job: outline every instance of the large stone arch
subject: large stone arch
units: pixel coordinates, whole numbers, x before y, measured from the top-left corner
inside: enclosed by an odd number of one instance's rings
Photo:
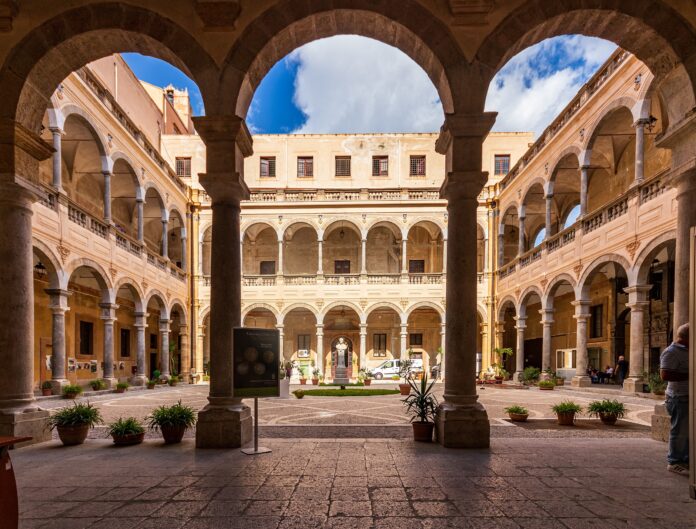
[[[400,323],[404,323],[407,321],[407,317],[404,311],[400,307],[393,303],[386,301],[378,301],[368,306],[365,311],[365,321],[376,310],[385,308],[393,310],[399,317]]]
[[[241,229],[241,236],[242,242],[247,234],[248,230],[255,226],[264,226],[263,230],[258,231],[260,232],[266,229],[271,229],[276,235],[278,241],[283,240],[279,238],[281,235],[278,229],[269,222],[265,220],[251,220],[247,223],[244,223]],[[210,226],[212,229],[212,222]]]
[[[541,289],[536,285],[529,285],[520,295],[518,304],[516,308],[517,313],[521,316],[526,316],[526,307],[529,299],[532,295],[536,295],[543,303],[543,293]]]
[[[677,234],[676,230],[670,230],[657,236],[648,243],[638,255],[634,262],[634,264],[629,272],[629,284],[645,285],[648,281],[648,277],[651,261],[652,254],[659,246],[674,240],[676,245]]]
[[[113,284],[107,272],[102,265],[91,259],[87,258],[77,258],[70,261],[65,267],[65,281],[61,288],[67,290],[69,280],[75,271],[81,267],[90,268],[95,272],[95,278],[100,285],[100,287],[104,290],[104,294],[108,296],[113,290]]]
[[[288,222],[289,223],[282,228],[281,240],[285,241],[289,230],[295,229],[295,233],[296,232],[304,228],[313,229],[319,238],[320,228],[314,221],[310,219],[295,219]]]
[[[555,182],[557,173],[557,169],[559,165],[566,157],[571,156],[575,156],[578,161],[578,166],[580,166],[580,159],[582,155],[582,151],[581,147],[575,144],[567,146],[563,149],[554,157],[553,162],[549,166],[549,182]]]
[[[121,276],[115,283],[113,287],[113,295],[115,300],[118,293],[119,289],[125,286],[129,287],[134,294],[135,302],[135,312],[144,312],[146,307],[143,303],[145,297],[142,288],[138,282],[132,278],[127,276]]]
[[[226,86],[221,93],[231,98],[225,105],[242,118],[246,116],[254,91],[271,68],[286,55],[301,46],[318,39],[343,34],[359,35],[372,38],[396,47],[408,55],[423,68],[437,89],[445,114],[457,111],[457,100],[453,87],[462,86],[458,82],[467,64],[451,31],[438,17],[414,0],[335,0],[327,4],[324,0],[307,0],[303,2],[284,0],[276,3],[248,24],[231,49],[225,61],[224,79]]]
[[[59,289],[63,283],[67,284],[67,280],[63,271],[61,264],[49,246],[35,237],[32,237],[33,253],[36,255],[47,270],[49,288],[54,289]]]
[[[509,305],[511,305],[517,315],[517,302],[515,298],[512,294],[510,294],[503,297],[498,304],[497,313],[496,315],[497,319],[496,321],[499,323],[504,321],[504,309]]]
[[[624,96],[612,100],[605,105],[593,120],[592,124],[588,128],[590,133],[586,135],[586,142],[583,147],[583,150],[591,152],[592,149],[597,136],[596,134],[606,118],[617,110],[624,108],[633,116],[633,110],[637,101],[636,99],[628,96]]]
[[[281,323],[280,313],[276,307],[270,304],[265,303],[261,302],[256,302],[244,307],[241,317],[242,323],[250,312],[256,309],[260,309],[267,310],[273,314],[276,320],[277,325]]]
[[[187,305],[182,301],[178,298],[173,298],[169,304],[168,313],[171,315],[174,310],[174,308],[178,306],[181,310],[181,325],[188,325],[189,320],[188,315]]]
[[[358,316],[361,323],[366,323],[366,317],[364,311],[356,304],[352,302],[348,301],[335,301],[325,306],[320,312],[318,318],[318,322],[320,319],[322,323],[329,312],[334,308],[343,306],[348,307],[354,311]]]
[[[412,313],[416,310],[420,308],[430,308],[435,310],[439,314],[441,323],[445,323],[445,312],[444,308],[440,305],[434,302],[430,301],[420,301],[413,304],[406,309],[403,314],[405,320],[402,320],[407,322]]]
[[[320,311],[314,306],[308,303],[299,302],[293,303],[284,308],[280,315],[279,324],[282,324],[287,316],[294,310],[299,309],[305,309],[314,315],[317,322],[319,321]]]
[[[169,314],[167,302],[167,298],[157,289],[152,288],[148,291],[145,297],[144,303],[145,311],[153,298],[158,303],[160,311],[160,318],[167,320],[169,319]]]
[[[547,182],[542,176],[537,176],[532,178],[532,180],[527,183],[524,188],[521,194],[522,198],[522,205],[526,206],[529,193],[532,188],[536,185],[540,186],[545,193],[546,191]]]
[[[65,123],[71,116],[75,116],[85,123],[92,133],[96,144],[101,156],[102,166],[102,171],[110,171],[115,161],[109,147],[109,141],[91,115],[78,105],[71,103],[67,103],[56,110],[56,126],[62,130],[64,129]]]
[[[576,299],[581,300],[587,298],[588,279],[592,277],[599,267],[605,264],[612,263],[617,264],[623,268],[627,275],[630,274],[631,268],[629,261],[623,256],[619,254],[612,253],[601,256],[597,258],[588,266],[584,270],[577,283],[576,290]]]

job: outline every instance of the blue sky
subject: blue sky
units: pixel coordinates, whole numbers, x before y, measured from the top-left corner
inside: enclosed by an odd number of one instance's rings
[[[276,64],[257,89],[247,117],[250,129],[256,133],[279,133],[436,132],[443,120],[443,112],[435,88],[423,70],[400,50],[370,39],[356,36],[338,36],[313,42],[298,49]],[[494,131],[532,131],[539,135],[615,48],[614,44],[595,38],[572,35],[547,40],[524,50],[505,65],[491,84],[485,109],[499,112]],[[172,84],[179,88],[188,87],[195,115],[203,113],[203,103],[195,84],[180,71],[159,60],[134,54],[125,54],[125,59],[139,78],[160,86]]]

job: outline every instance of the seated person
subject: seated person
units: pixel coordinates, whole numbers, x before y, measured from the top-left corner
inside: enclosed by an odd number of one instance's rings
[[[592,384],[593,383],[599,383],[599,373],[596,369],[592,368],[592,369],[589,376],[590,376]]]
[[[604,379],[608,382],[605,383],[610,383],[613,377],[614,373],[614,371],[612,367],[608,365],[605,370],[605,375]]]

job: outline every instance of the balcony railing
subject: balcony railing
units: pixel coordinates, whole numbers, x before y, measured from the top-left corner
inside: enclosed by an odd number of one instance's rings
[[[290,285],[314,285],[317,283],[317,279],[316,275],[285,275],[284,280],[285,284]]]
[[[242,279],[242,286],[276,286],[276,276],[272,275],[256,275],[254,276],[244,276]]]
[[[545,241],[545,246],[548,253],[553,252],[575,240],[576,229],[576,225],[573,225],[554,235]]]
[[[420,274],[411,273],[409,276],[409,284],[441,284],[442,282],[443,274],[425,274],[427,273]]]
[[[396,284],[400,283],[401,274],[368,274],[367,279],[368,284]]]
[[[319,283],[317,275],[310,274],[292,275],[252,275],[244,274],[242,280],[243,286],[274,286],[278,284],[293,285],[315,285]],[[360,285],[362,276],[358,274],[328,274],[323,276],[324,284],[333,286],[342,285]],[[435,285],[444,283],[445,273],[429,273],[427,274],[408,274],[409,284]],[[373,285],[400,284],[402,275],[398,274],[367,274],[367,284]],[[211,287],[211,275],[201,275],[199,279],[205,287]],[[478,283],[483,283],[485,279],[485,274],[477,273]],[[148,253],[148,259],[156,257]],[[178,272],[181,276],[185,274],[177,268]],[[174,275],[173,269],[177,267],[172,266],[172,275]]]
[[[325,275],[325,284],[330,285],[358,285],[360,282],[360,274],[333,274],[331,275]]]
[[[607,223],[612,221],[628,213],[628,197],[624,196],[597,211],[582,221],[583,233],[589,233],[593,231]]]
[[[304,202],[327,201],[351,202],[358,201],[386,201],[409,200],[419,201],[428,200],[440,200],[440,194],[438,189],[403,189],[356,190],[352,189],[318,189],[296,190],[256,190],[251,192],[249,202]]]

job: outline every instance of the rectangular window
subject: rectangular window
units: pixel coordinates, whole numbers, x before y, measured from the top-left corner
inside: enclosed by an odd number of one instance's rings
[[[309,351],[310,349],[310,335],[306,334],[301,334],[297,336],[297,347],[299,351]]]
[[[603,305],[595,305],[590,308],[590,338],[601,338],[603,335]]]
[[[130,357],[130,329],[120,329],[120,357]]]
[[[372,176],[388,176],[388,156],[373,156],[372,161]]]
[[[409,336],[409,345],[412,346],[417,346],[421,347],[423,344],[423,337],[422,333],[410,333]]]
[[[260,157],[260,177],[265,178],[276,178],[276,157]]]
[[[509,172],[510,168],[510,155],[507,154],[503,155],[494,155],[494,176],[504,176]]]
[[[151,333],[150,336],[150,349],[155,350],[159,349],[158,348],[158,335],[155,333]]]
[[[373,357],[386,357],[386,353],[387,335],[383,333],[373,334]]]
[[[276,265],[275,261],[260,261],[260,275],[276,275]]]
[[[350,260],[334,260],[334,274],[350,274]]]
[[[191,178],[191,157],[176,157],[175,163],[176,167],[176,173],[178,177]]]
[[[79,350],[81,355],[93,355],[93,322],[79,321],[79,333],[80,339]]]
[[[298,178],[309,178],[313,177],[313,157],[297,157],[297,174]]]
[[[420,273],[422,273],[421,274],[425,272],[424,260],[409,260],[409,273],[414,273],[412,274]]]
[[[418,155],[416,156],[410,156],[410,170],[409,175],[412,177],[424,177],[426,174],[426,155]]]
[[[351,177],[351,156],[335,156],[335,177]]]

